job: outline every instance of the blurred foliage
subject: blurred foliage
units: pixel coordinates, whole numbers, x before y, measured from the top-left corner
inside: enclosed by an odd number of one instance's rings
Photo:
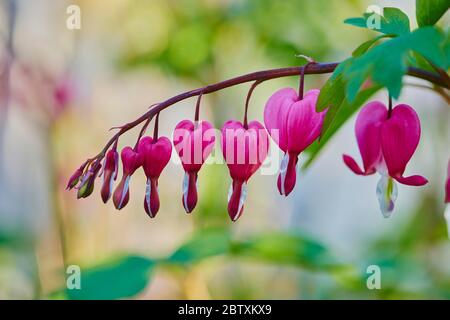
[[[351,268],[342,264],[321,244],[298,234],[285,233],[281,232],[264,233],[242,240],[234,239],[228,229],[220,228],[208,228],[210,229],[199,230],[166,259],[154,260],[137,256],[128,256],[108,262],[92,268],[83,268],[81,275],[81,290],[66,290],[67,298],[72,299],[115,299],[131,297],[142,291],[151,279],[151,271],[157,266],[176,266],[189,267],[211,257],[224,256],[231,258],[240,258],[254,260],[265,263],[298,267],[316,271],[329,272],[349,271]]]
[[[105,300],[125,298],[131,297],[143,290],[151,279],[151,271],[155,264],[152,260],[137,256],[126,256],[126,257],[114,260],[92,268],[83,268],[81,280],[81,289],[66,289],[66,294],[69,299],[80,299],[84,300],[97,299]]]
[[[152,65],[158,65],[168,72],[197,79],[203,79],[208,70],[213,72],[215,61],[220,53],[221,45],[246,48],[246,42],[251,42],[255,48],[261,48],[266,56],[280,66],[299,65],[298,59],[294,56],[300,53],[306,53],[318,60],[323,59],[326,53],[333,50],[333,43],[324,39],[329,39],[329,24],[323,22],[326,16],[332,19],[337,4],[325,1],[294,0],[290,1],[257,0],[245,1],[221,1],[213,2],[193,0],[171,1],[153,3],[138,1],[132,2],[126,14],[132,22],[124,29],[128,37],[121,54],[120,65],[126,69]],[[163,15],[170,11],[170,18]],[[158,31],[150,35],[150,30],[154,32],[157,26]],[[139,27],[139,32],[134,28]]]

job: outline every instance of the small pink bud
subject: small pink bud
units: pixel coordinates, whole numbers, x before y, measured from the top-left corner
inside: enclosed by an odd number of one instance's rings
[[[104,203],[108,201],[111,195],[112,191],[113,181],[117,179],[118,166],[119,156],[115,148],[108,151],[108,152],[105,158],[104,166],[103,179],[103,183],[101,191],[101,196]]]
[[[74,188],[78,183],[82,175],[87,164],[87,161],[81,165],[72,175],[69,180],[67,185],[66,190],[70,190]]]
[[[123,169],[123,174],[122,178],[113,195],[113,200],[115,207],[119,210],[123,208],[127,204],[129,200],[129,183],[132,175],[142,164],[142,157],[135,151],[130,147],[125,147],[121,153],[121,157]]]
[[[102,166],[97,160],[83,177],[82,177],[80,185],[78,190],[77,197],[78,199],[82,198],[86,198],[91,195],[94,189],[94,183],[98,173],[100,170]]]

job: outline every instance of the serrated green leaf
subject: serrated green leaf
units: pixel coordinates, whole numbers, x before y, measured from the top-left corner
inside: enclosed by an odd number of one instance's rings
[[[363,17],[351,18],[344,20],[344,23],[359,27],[368,29],[391,35],[402,35],[410,33],[410,24],[408,16],[398,8],[386,7],[383,11],[383,15],[381,16],[376,13],[365,13]]]
[[[66,289],[66,294],[69,299],[86,300],[106,300],[126,298],[132,297],[142,291],[146,286],[150,279],[151,271],[155,264],[152,260],[143,257],[135,256],[129,256],[113,261],[92,268],[81,268],[81,289]]]
[[[420,28],[411,33],[394,38],[384,42],[369,50],[364,54],[358,57],[354,58],[344,72],[344,79],[348,82],[346,93],[350,102],[354,100],[359,89],[367,77],[371,76],[372,80],[376,83],[386,87],[394,98],[398,98],[402,87],[402,77],[406,72],[408,67],[407,62],[411,51],[415,51],[442,69],[446,70],[448,65],[444,47],[445,39],[444,34],[434,27]]]
[[[450,0],[416,0],[416,17],[418,24],[420,27],[433,25],[446,13],[450,6]]]
[[[344,100],[342,104],[336,113],[332,118],[326,117],[324,122],[324,126],[322,129],[322,133],[320,141],[315,142],[307,151],[309,156],[307,160],[303,166],[303,169],[307,169],[314,161],[327,144],[338,131],[346,122],[349,119],[356,113],[365,102],[379,90],[383,87],[380,86],[376,86],[366,89],[359,92],[357,97],[353,103],[349,103],[348,100]],[[327,123],[326,128],[325,123]]]

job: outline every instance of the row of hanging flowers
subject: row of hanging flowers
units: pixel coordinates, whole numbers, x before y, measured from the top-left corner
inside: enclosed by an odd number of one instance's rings
[[[320,90],[315,89],[304,92],[304,71],[311,62],[302,69],[298,93],[294,88],[283,88],[274,93],[266,103],[264,111],[264,125],[255,120],[248,122],[247,115],[249,98],[256,84],[250,90],[246,102],[243,122],[232,120],[225,121],[221,129],[221,150],[232,180],[228,197],[228,213],[232,221],[236,221],[242,214],[247,193],[247,185],[251,177],[260,167],[267,157],[269,146],[269,137],[277,144],[284,154],[280,167],[277,182],[280,195],[288,196],[292,191],[296,183],[296,174],[299,154],[319,138],[327,110],[320,112],[315,111]],[[175,128],[172,141],[167,137],[158,135],[159,111],[156,116],[153,136],[144,136],[150,119],[145,124],[134,147],[126,146],[121,151],[122,177],[113,192],[114,183],[118,177],[119,165],[118,138],[106,153],[102,165],[99,158],[89,159],[81,165],[69,179],[67,189],[78,188],[78,198],[85,198],[93,193],[95,179],[99,176],[104,176],[100,195],[105,203],[112,197],[114,205],[119,210],[127,205],[130,195],[130,178],[141,166],[147,179],[144,206],[145,211],[151,218],[155,217],[160,207],[160,201],[158,193],[158,179],[169,161],[172,153],[172,142],[181,161],[185,174],[182,186],[182,205],[187,213],[193,212],[198,200],[197,179],[202,166],[213,150],[216,139],[214,127],[209,121],[199,119],[199,111],[202,94],[200,93],[197,102],[194,122],[190,120],[180,121]],[[405,104],[393,105],[390,96],[388,106],[379,101],[369,102],[362,108],[357,117],[355,127],[355,134],[362,160],[362,169],[350,155],[343,155],[343,161],[354,174],[366,176],[379,172],[380,178],[376,190],[381,212],[388,218],[394,209],[394,204],[398,194],[396,182],[411,186],[422,186],[428,183],[427,179],[421,175],[404,176],[404,172],[420,141],[421,129],[419,117],[413,108]],[[450,203],[450,161],[449,173],[446,184],[446,203]]]

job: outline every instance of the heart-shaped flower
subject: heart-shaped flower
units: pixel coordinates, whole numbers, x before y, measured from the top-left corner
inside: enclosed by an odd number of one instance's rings
[[[144,202],[144,208],[147,214],[152,218],[154,218],[159,210],[160,204],[158,192],[158,180],[161,173],[169,161],[171,156],[172,148],[171,142],[168,138],[163,136],[156,139],[146,136],[139,141],[138,150],[139,153],[142,157],[144,171],[147,178],[146,187],[146,192]]]
[[[121,157],[123,169],[123,173],[122,178],[113,195],[113,200],[115,207],[119,210],[123,208],[128,203],[129,199],[129,183],[132,175],[142,164],[142,156],[131,147],[127,146],[121,150]]]
[[[228,212],[231,219],[235,221],[242,215],[245,198],[247,193],[246,186],[249,179],[259,168],[267,156],[269,143],[267,134],[262,124],[256,121],[250,122],[246,129],[241,122],[233,120],[229,120],[222,126],[222,152],[229,169],[230,175],[233,181],[230,189],[228,207]]]
[[[215,140],[215,136],[213,127],[209,122],[205,121],[195,124],[189,120],[183,120],[175,127],[173,138],[173,142],[176,150],[181,160],[185,173],[183,181],[183,190],[182,203],[187,213],[190,213],[195,208],[198,199],[197,190],[197,180],[198,172],[207,158],[213,150]]]
[[[104,168],[103,175],[103,184],[101,190],[101,196],[104,203],[108,201],[110,197],[112,192],[113,182],[117,179],[118,169],[119,156],[115,148],[108,151],[106,155],[103,167]]]
[[[397,188],[393,179],[405,185],[422,186],[428,182],[426,178],[418,175],[403,177],[406,166],[413,155],[419,143],[421,131],[419,118],[416,112],[408,105],[404,104],[396,105],[390,114],[384,103],[374,101],[365,105],[360,112],[356,120],[355,129],[358,144],[363,162],[364,170],[361,169],[353,158],[347,155],[343,156],[344,163],[357,175],[370,175],[378,171],[382,176],[377,188],[377,192],[380,204],[380,209],[385,217],[389,217],[394,208],[394,203],[397,196]]]
[[[316,112],[316,105],[318,96],[320,91],[315,89],[307,92],[300,101],[297,92],[291,88],[285,88],[279,90],[271,96],[266,104],[264,112],[264,121],[267,129],[272,138],[278,145],[285,154],[280,167],[280,172],[277,183],[280,194],[287,196],[294,188],[296,181],[296,166],[299,154],[315,141],[319,137],[326,111],[320,112]]]

